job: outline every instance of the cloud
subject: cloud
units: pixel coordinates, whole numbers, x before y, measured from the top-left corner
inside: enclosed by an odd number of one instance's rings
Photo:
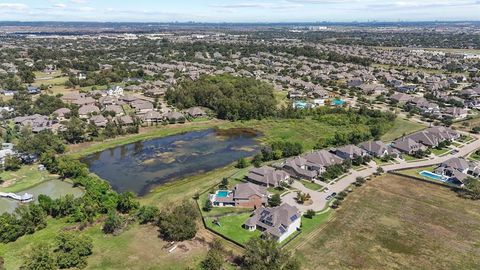
[[[53,5],[54,8],[58,8],[63,9],[67,7],[67,5],[62,3],[58,3]]]
[[[377,9],[382,10],[392,10],[415,9],[438,8],[447,7],[464,7],[471,6],[480,5],[480,1],[420,1],[404,1],[386,2],[376,4],[378,3],[368,5],[367,8]]]
[[[70,3],[77,4],[84,4],[88,2],[85,0],[70,0]]]
[[[248,2],[232,4],[218,4],[210,5],[210,7],[226,9],[246,9],[250,8],[273,9],[286,9],[303,7],[303,5],[298,3],[288,3],[289,1],[285,2],[279,3],[250,3]]]
[[[16,3],[0,3],[0,10],[4,11],[8,10],[19,11],[23,11],[28,9],[29,8],[26,4]]]

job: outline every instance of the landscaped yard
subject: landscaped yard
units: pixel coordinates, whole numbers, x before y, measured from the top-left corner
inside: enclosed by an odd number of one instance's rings
[[[452,150],[451,148],[447,147],[441,149],[437,149],[435,148],[431,149],[431,152],[437,156],[443,155]]]
[[[414,122],[401,118],[397,118],[394,123],[394,126],[385,134],[381,137],[381,140],[384,141],[389,142],[401,137],[405,134],[407,135],[426,128],[424,125]]]
[[[314,182],[309,181],[305,180],[301,180],[300,182],[307,188],[311,190],[316,191],[322,189],[323,185],[322,187],[321,185]]]
[[[416,168],[398,171],[398,173],[413,177],[422,178],[426,180],[432,181],[432,179],[430,178],[425,177],[421,175],[420,176],[420,172],[425,171],[433,172],[437,167],[435,164],[434,166],[430,166],[426,167]]]
[[[4,171],[0,173],[0,179],[5,182],[2,183],[4,184],[0,184],[0,192],[18,192],[29,188],[48,180],[57,179],[58,177],[50,174],[46,171],[39,171],[36,165],[24,165],[17,171]]]
[[[322,231],[300,245],[296,253],[304,269],[480,269],[480,202],[462,199],[449,189],[422,182],[391,175],[385,175],[369,182],[349,195],[335,215],[335,219],[328,223]]]
[[[251,216],[251,212],[241,214],[224,216],[217,219],[220,227],[212,222],[216,219],[211,217],[205,218],[205,222],[207,227],[224,236],[232,240],[241,244],[245,244],[250,238],[255,237],[259,237],[262,233],[258,230],[252,231],[252,232],[245,229],[242,226],[246,220]]]

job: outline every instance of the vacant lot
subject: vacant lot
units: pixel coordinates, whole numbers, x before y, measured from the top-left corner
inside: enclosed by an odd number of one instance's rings
[[[391,175],[387,175],[373,180],[350,195],[337,213],[335,219],[329,223],[323,232],[310,241],[300,246],[297,252],[306,269],[480,269],[480,203],[457,198],[454,192],[442,187]]]

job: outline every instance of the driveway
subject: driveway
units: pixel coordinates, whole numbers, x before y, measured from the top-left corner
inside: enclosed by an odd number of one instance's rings
[[[350,171],[350,174],[330,185],[322,183],[323,186],[328,186],[329,190],[327,193],[323,192],[315,191],[309,189],[296,180],[292,186],[304,193],[309,193],[312,199],[312,204],[307,206],[297,203],[295,199],[297,193],[293,192],[289,193],[282,197],[282,201],[288,203],[297,207],[300,211],[305,212],[310,209],[317,211],[321,211],[326,207],[328,202],[326,199],[327,196],[334,192],[338,193],[348,188],[351,184],[355,182],[357,177],[367,177],[373,175],[376,171],[378,167],[382,167],[385,172],[420,167],[436,165],[445,161],[453,157],[463,157],[480,148],[480,142],[479,137],[475,135],[476,140],[458,149],[458,153],[454,154],[450,154],[440,157],[437,156],[429,159],[416,162],[403,162],[395,164],[379,166],[373,161],[368,164],[368,168],[361,171]]]

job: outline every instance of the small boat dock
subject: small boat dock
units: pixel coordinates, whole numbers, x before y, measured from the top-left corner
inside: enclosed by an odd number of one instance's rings
[[[22,195],[20,195],[13,193],[8,193],[0,192],[0,197],[8,198],[25,203],[33,201],[33,197],[34,198],[32,194],[26,193]]]

